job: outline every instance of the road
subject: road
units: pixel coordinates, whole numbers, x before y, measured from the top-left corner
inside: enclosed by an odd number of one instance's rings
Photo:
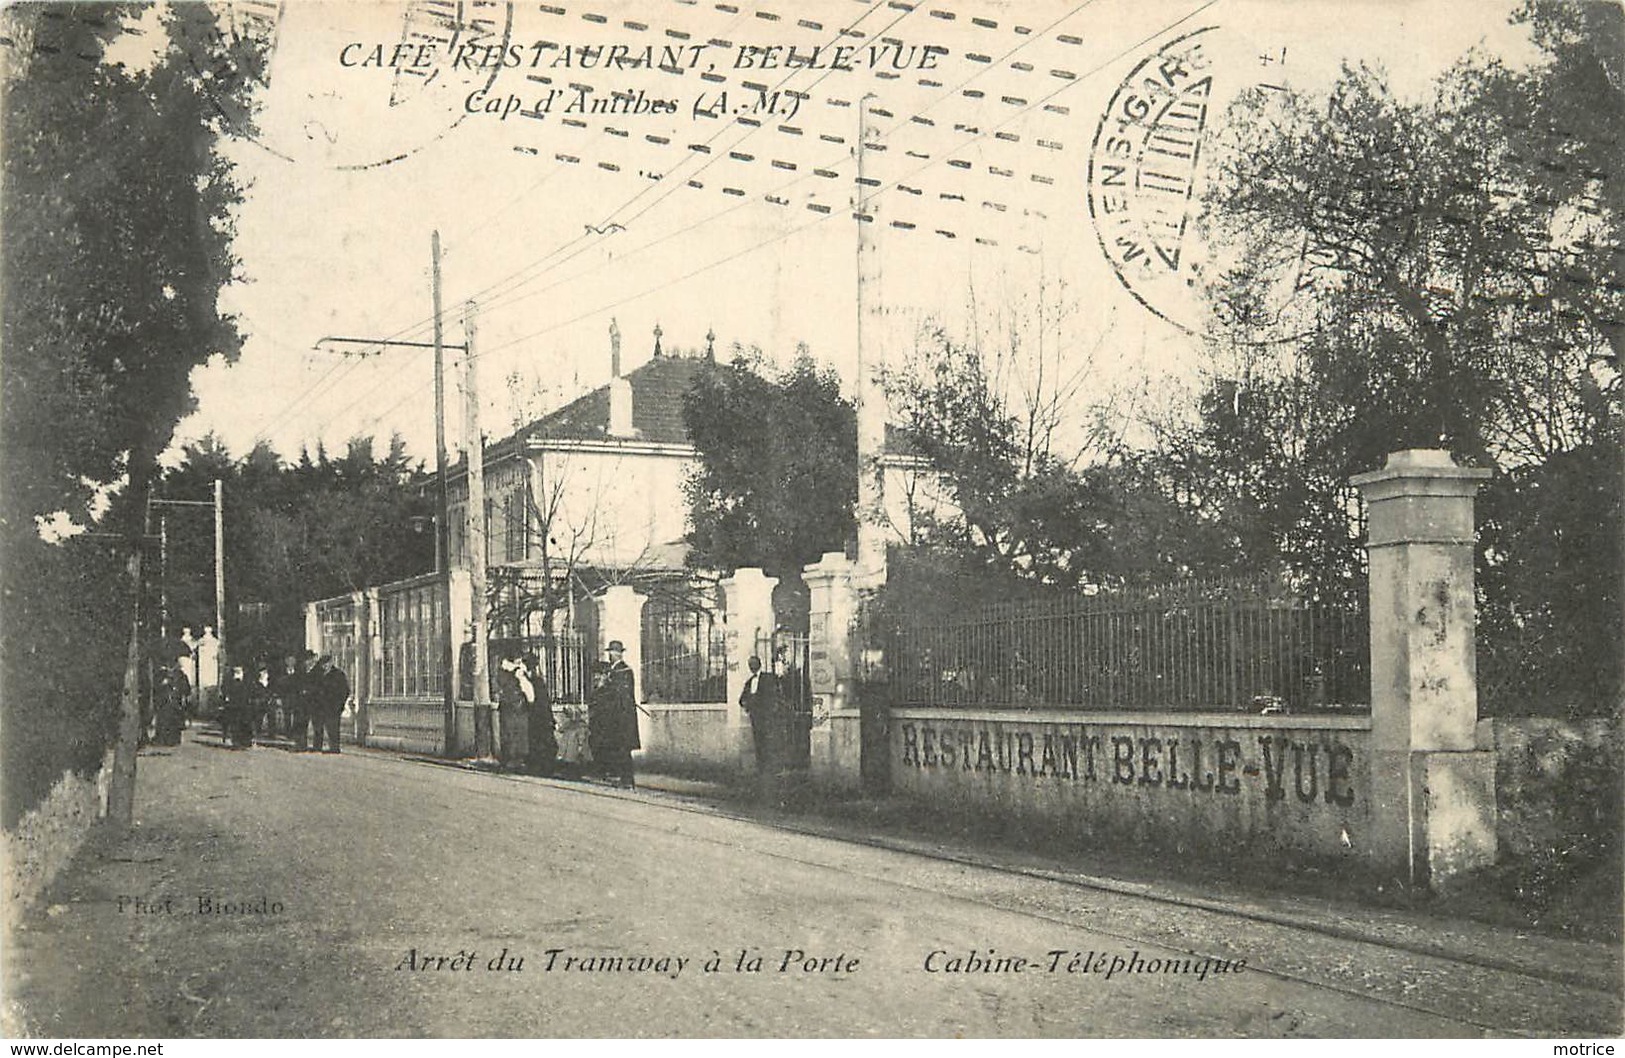
[[[195,741],[140,759],[139,826],[129,838],[84,856],[11,945],[7,1010],[29,1034],[49,1036],[270,1037],[892,1036],[941,1037],[1614,1035],[1620,1030],[1618,993],[1171,902],[1155,893],[1120,893],[774,827],[665,794],[473,772],[380,754],[302,755],[265,747],[235,753]]]

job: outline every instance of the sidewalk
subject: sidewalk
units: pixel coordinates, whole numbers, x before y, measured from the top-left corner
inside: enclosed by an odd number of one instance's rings
[[[1625,980],[1625,952],[1617,942],[1559,936],[1450,914],[1451,904],[1402,894],[1395,897],[1419,906],[1372,906],[1330,876],[1275,875],[1268,885],[1258,875],[1202,865],[1196,882],[1169,877],[1166,865],[1138,850],[1084,849],[1061,854],[1042,851],[1042,836],[994,826],[991,821],[954,818],[900,798],[822,799],[806,787],[791,787],[780,805],[759,804],[750,790],[718,781],[654,772],[639,775],[637,790],[627,791],[590,780],[547,779],[502,772],[482,763],[407,757],[424,763],[492,773],[492,777],[510,781],[588,786],[609,796],[653,798],[786,830],[1013,873],[1097,890],[1215,911],[1247,920],[1307,930],[1334,938],[1378,943],[1391,948],[1617,993]],[[1293,884],[1309,892],[1283,892],[1282,884]]]

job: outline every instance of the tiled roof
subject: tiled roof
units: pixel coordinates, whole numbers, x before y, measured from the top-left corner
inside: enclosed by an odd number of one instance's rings
[[[689,437],[683,418],[683,402],[697,375],[715,364],[704,358],[663,356],[652,359],[625,375],[631,387],[633,424],[637,435],[627,440],[669,444],[689,444]],[[511,436],[487,446],[487,457],[524,438],[568,440],[609,440],[609,386],[605,384],[524,427]],[[914,455],[918,453],[905,428],[887,423],[884,447],[888,455]]]
[[[710,366],[712,362],[699,358],[662,356],[649,361],[625,375],[632,392],[632,416],[637,441],[686,445],[689,439],[682,415],[683,401],[697,374]],[[521,432],[540,438],[582,440],[607,438],[609,423],[609,386],[605,385],[583,396],[533,423]]]

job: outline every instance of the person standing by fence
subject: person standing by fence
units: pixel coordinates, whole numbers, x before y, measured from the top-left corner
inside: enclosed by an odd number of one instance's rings
[[[521,727],[527,704],[521,675],[522,663],[511,651],[499,662],[496,678],[497,690],[496,707],[500,738],[499,745],[501,766],[506,770],[516,769],[520,762]]]
[[[782,739],[782,722],[776,675],[762,670],[761,657],[752,655],[747,662],[750,673],[738,702],[750,719],[755,757],[759,793],[766,797],[772,793],[771,787],[780,766],[779,746]]]
[[[603,770],[606,777],[613,775],[621,787],[630,788],[635,786],[633,750],[640,748],[634,674],[624,660],[624,646],[620,640],[613,640],[606,647],[610,665],[604,674],[602,685],[596,689],[590,712],[590,739],[593,758]]]
[[[349,681],[343,670],[334,665],[331,655],[322,655],[311,678],[306,697],[315,727],[315,747],[317,751],[334,754],[340,753],[340,731],[342,714],[350,695]]]
[[[536,653],[530,652],[522,656],[516,675],[522,694],[526,700],[528,719],[526,766],[531,774],[550,776],[555,772],[559,749],[549,689],[541,675],[540,659]]]

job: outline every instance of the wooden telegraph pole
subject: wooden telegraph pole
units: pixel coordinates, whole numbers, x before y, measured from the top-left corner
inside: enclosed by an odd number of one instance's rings
[[[226,620],[223,509],[223,481],[217,478],[214,485],[215,594],[216,616],[216,686],[223,688],[225,684],[226,667]]]
[[[462,383],[464,399],[464,444],[468,491],[465,534],[470,552],[471,608],[473,655],[471,666],[476,717],[476,755],[485,756],[491,753],[497,737],[491,707],[487,674],[486,580],[487,560],[485,498],[483,483],[483,438],[481,430],[475,343],[476,332],[475,305],[469,300],[464,309],[465,346],[462,361]]]
[[[451,622],[451,569],[453,562],[448,545],[449,521],[448,461],[445,419],[444,355],[447,348],[467,351],[467,345],[447,345],[443,334],[441,275],[441,250],[439,233],[436,229],[431,235],[431,282],[433,341],[428,343],[401,339],[327,336],[317,341],[316,348],[328,343],[381,347],[432,348],[434,359],[434,402],[438,514],[436,518],[436,570],[439,580],[443,706],[443,751],[448,757],[456,753],[455,694],[455,631]]]
[[[857,230],[857,356],[855,394],[859,477],[857,503],[857,578],[866,585],[877,586],[885,581],[885,542],[881,521],[882,498],[881,461],[887,412],[878,372],[886,361],[882,353],[884,318],[882,307],[880,257],[874,234],[875,196],[866,197],[868,144],[876,133],[871,118],[872,93],[860,99],[857,153],[858,179],[854,210]]]
[[[438,482],[438,516],[436,523],[437,570],[440,578],[441,614],[442,622],[443,752],[447,757],[455,755],[456,735],[454,668],[455,654],[455,633],[451,620],[451,557],[449,551],[449,505],[448,460],[445,425],[444,355],[441,276],[441,251],[439,231],[434,229],[431,240],[434,371],[434,394],[436,429],[436,463]]]

